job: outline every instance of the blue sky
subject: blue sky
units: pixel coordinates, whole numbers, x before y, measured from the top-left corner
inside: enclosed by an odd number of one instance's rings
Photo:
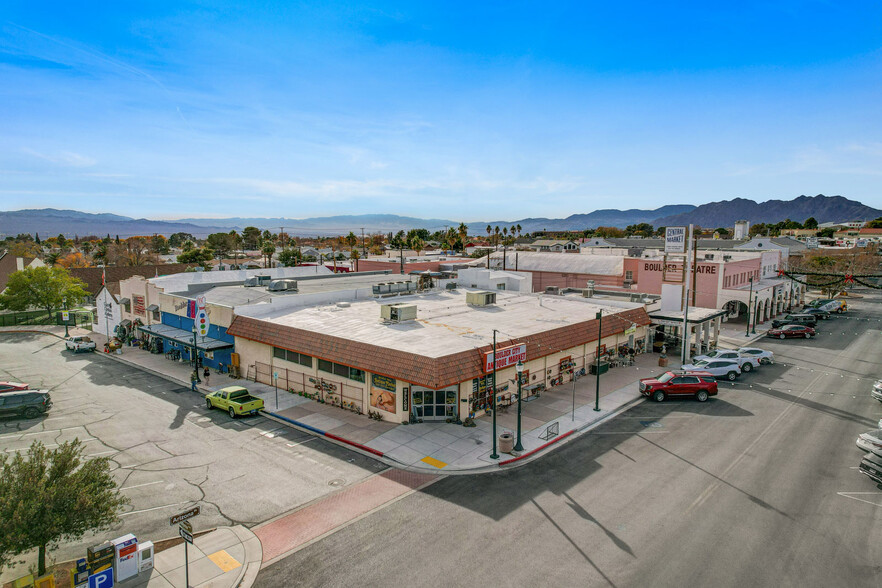
[[[129,3],[7,2],[0,14],[0,209],[55,207],[154,218],[197,216],[283,216],[296,218],[340,214],[387,213],[471,221],[566,216],[602,208],[653,208],[672,203],[700,203],[737,197],[789,199],[804,194],[839,194],[882,209],[882,5],[865,2],[713,2],[439,3],[151,2],[135,9]]]

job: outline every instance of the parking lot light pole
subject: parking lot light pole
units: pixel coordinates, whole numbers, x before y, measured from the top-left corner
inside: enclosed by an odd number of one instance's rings
[[[517,422],[517,438],[516,443],[513,449],[518,452],[523,451],[523,446],[521,440],[521,435],[522,431],[521,426],[522,400],[522,374],[524,370],[524,365],[522,361],[518,361],[516,365],[516,370],[518,386],[518,399]]]
[[[194,320],[193,331],[193,362],[194,370],[196,374],[196,382],[201,384],[201,379],[199,373],[198,359],[197,340],[197,327]]]
[[[493,331],[493,346],[492,359],[493,363],[492,392],[492,399],[491,403],[492,411],[492,452],[489,457],[492,459],[499,459],[499,456],[497,452],[497,417],[496,412],[497,408],[496,403],[496,398],[497,394],[496,387],[496,328]]]
[[[748,308],[747,317],[747,323],[745,336],[748,337],[750,336],[750,323],[751,311],[752,307],[751,304],[752,294],[753,280],[753,276],[749,277],[750,286],[750,290],[748,303],[747,308]]]
[[[599,404],[600,376],[600,354],[602,334],[602,311],[598,311],[596,314],[596,318],[598,321],[598,335],[596,355],[596,397],[594,411],[600,411]]]

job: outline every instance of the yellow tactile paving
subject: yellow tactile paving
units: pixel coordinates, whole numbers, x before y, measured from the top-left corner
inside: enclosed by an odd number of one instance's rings
[[[225,573],[241,566],[242,564],[230,555],[224,550],[219,551],[206,556]]]
[[[420,460],[423,462],[433,466],[437,468],[443,468],[449,464],[428,456]]]

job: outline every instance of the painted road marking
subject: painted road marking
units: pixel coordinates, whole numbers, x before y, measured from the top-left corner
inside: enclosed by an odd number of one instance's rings
[[[873,502],[873,501],[862,498],[859,498],[855,495],[869,495],[882,496],[882,492],[837,492],[837,495],[855,500],[876,506],[882,506],[882,501]]]
[[[224,550],[219,551],[209,555],[207,557],[225,573],[242,566],[241,563],[231,556]]]
[[[132,511],[124,513],[120,515],[122,517],[130,515],[135,514],[157,510],[175,507],[177,507],[181,505],[188,504],[188,502],[180,502],[172,504],[154,507],[146,509]]]
[[[125,490],[142,487],[152,485],[159,484],[165,482],[162,480],[158,480],[160,481],[155,481],[136,485],[120,488],[120,490]]]
[[[440,469],[446,467],[447,463],[441,461],[431,457],[427,456],[420,460],[425,463],[433,466]]]

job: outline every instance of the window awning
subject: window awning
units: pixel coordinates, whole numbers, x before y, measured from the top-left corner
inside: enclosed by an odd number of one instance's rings
[[[146,311],[150,312],[154,312],[159,310],[159,306],[155,304],[150,304],[152,305],[147,306]]]
[[[193,346],[194,336],[192,332],[167,325],[161,324],[140,326],[140,332],[146,333],[189,346]],[[234,347],[233,343],[210,337],[203,337],[196,335],[196,347],[201,350],[210,351]]]
[[[119,300],[119,304],[124,305],[130,304],[130,299],[128,298],[122,298]]]

